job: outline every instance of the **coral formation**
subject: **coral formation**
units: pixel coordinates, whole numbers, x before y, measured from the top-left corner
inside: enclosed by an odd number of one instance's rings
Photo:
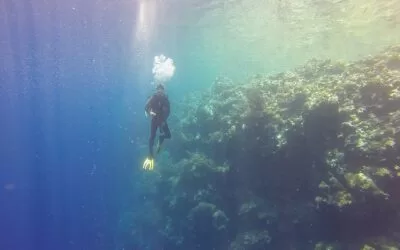
[[[151,195],[158,201],[154,213],[162,215],[157,222],[159,230],[157,237],[163,240],[166,249],[398,249],[400,234],[399,192],[400,160],[399,152],[400,128],[400,46],[392,46],[376,56],[369,56],[360,61],[350,63],[314,60],[292,71],[270,76],[257,75],[245,83],[235,83],[226,78],[218,78],[207,93],[190,97],[189,106],[183,105],[175,124],[170,124],[175,132],[174,141],[168,146],[169,157],[159,165],[160,176],[151,184],[156,188]]]

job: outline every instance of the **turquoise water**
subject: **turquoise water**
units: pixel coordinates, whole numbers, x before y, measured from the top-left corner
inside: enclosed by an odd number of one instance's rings
[[[228,76],[237,80],[243,80],[255,74],[281,72],[303,64],[313,58],[339,60],[356,60],[370,54],[375,54],[386,46],[399,42],[399,3],[394,1],[263,1],[140,1],[139,13],[144,18],[138,22],[135,36],[137,41],[141,41],[136,52],[144,56],[143,60],[158,52],[167,54],[177,61],[179,76],[179,85],[206,85],[219,75]]]

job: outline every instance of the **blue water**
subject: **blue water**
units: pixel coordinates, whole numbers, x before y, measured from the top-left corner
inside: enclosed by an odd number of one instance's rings
[[[127,199],[134,191],[131,184],[136,173],[138,150],[135,138],[144,134],[146,124],[143,115],[143,103],[152,86],[139,81],[151,76],[151,57],[149,66],[133,60],[124,53],[131,46],[129,37],[132,24],[121,24],[120,19],[132,19],[133,11],[125,11],[122,4],[110,2],[104,11],[100,2],[82,2],[12,1],[7,0],[0,3],[0,54],[1,58],[0,77],[0,163],[1,169],[0,188],[0,249],[20,250],[41,249],[113,249],[115,230],[118,223],[119,212],[131,201]],[[149,75],[138,74],[142,69],[147,69]]]

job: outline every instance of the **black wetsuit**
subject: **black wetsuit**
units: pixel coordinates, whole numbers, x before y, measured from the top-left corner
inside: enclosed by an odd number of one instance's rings
[[[157,115],[152,116],[151,123],[151,131],[149,141],[149,153],[152,158],[153,156],[153,147],[156,134],[158,127],[160,130],[161,134],[159,137],[159,148],[164,140],[171,138],[171,134],[167,123],[167,119],[170,113],[170,104],[167,95],[163,92],[159,91],[151,96],[148,100],[145,106],[145,110],[149,115],[151,111]]]

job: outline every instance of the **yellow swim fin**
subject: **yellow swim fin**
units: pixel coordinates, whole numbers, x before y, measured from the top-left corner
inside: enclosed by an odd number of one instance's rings
[[[143,169],[146,170],[152,171],[154,168],[154,159],[151,157],[147,157],[144,162],[143,165]]]

